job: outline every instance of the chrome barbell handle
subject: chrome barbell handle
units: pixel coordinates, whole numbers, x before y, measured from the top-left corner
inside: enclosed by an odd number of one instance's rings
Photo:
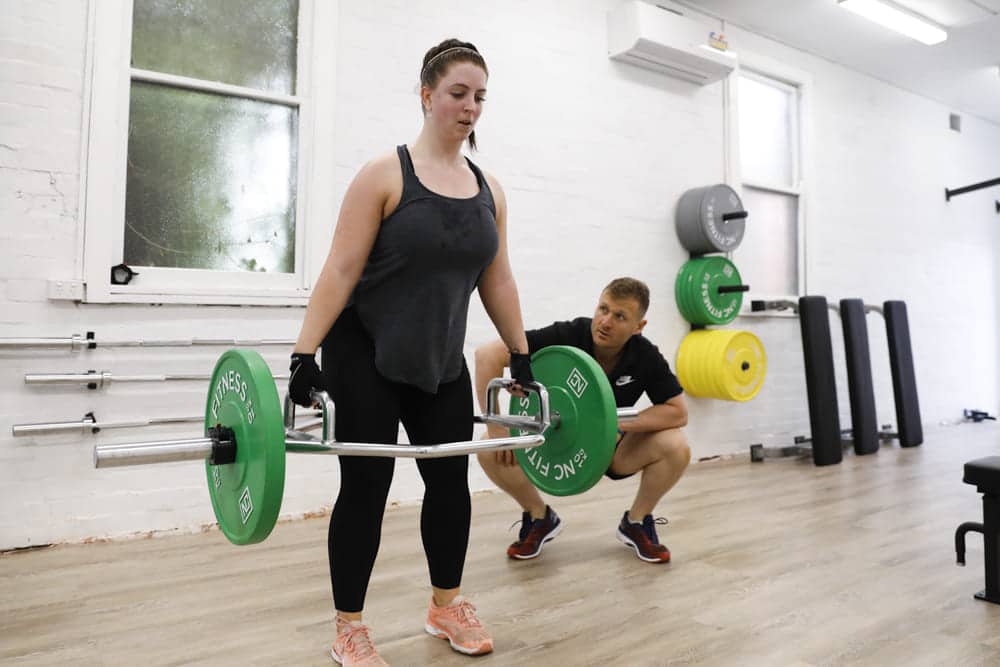
[[[514,379],[504,378],[494,378],[487,384],[486,407],[486,414],[475,416],[474,421],[478,423],[491,424],[513,428],[532,433],[542,433],[551,425],[552,421],[548,391],[544,385],[533,381],[522,385],[523,390],[539,395],[539,413],[535,416],[509,415],[501,414],[499,408],[499,391],[503,389],[509,391],[518,383]]]
[[[543,445],[546,440],[542,434],[550,425],[558,426],[559,415],[550,413],[547,389],[538,383],[531,383],[524,388],[538,394],[541,408],[535,417],[498,414],[498,394],[500,388],[508,389],[516,383],[512,380],[497,377],[488,384],[487,413],[473,419],[480,423],[491,423],[526,431],[527,435],[446,443],[434,445],[410,445],[336,442],[335,437],[335,404],[326,392],[312,392],[311,396],[320,408],[323,426],[323,438],[317,438],[295,428],[295,405],[287,394],[284,399],[285,452],[300,453],[314,453],[355,456],[381,456],[415,458],[430,458],[531,448]],[[197,438],[96,446],[94,450],[95,467],[99,468],[209,458],[212,452],[213,440],[207,438]],[[641,410],[637,408],[618,408],[617,413],[619,421],[628,421],[636,418]]]
[[[322,441],[335,441],[335,416],[336,408],[334,402],[325,391],[311,391],[310,396],[319,408],[321,413],[323,423],[322,432]],[[291,432],[299,433],[295,429],[295,410],[296,406],[289,394],[285,394],[283,408],[283,420],[286,437]]]
[[[404,458],[435,458],[484,452],[523,449],[541,446],[546,439],[540,433],[504,438],[454,442],[431,445],[410,445],[338,442],[331,439],[322,440],[300,431],[286,431],[284,444],[286,452],[293,453],[326,454],[356,456],[384,456]],[[212,458],[214,442],[210,437],[199,438],[102,445],[94,447],[94,468],[103,468]]]
[[[616,413],[618,421],[623,422],[633,421],[637,419],[642,410],[642,409],[634,407],[626,407],[622,408],[617,408]]]
[[[510,427],[533,431],[527,435],[446,443],[434,445],[401,445],[370,443],[348,443],[335,441],[335,403],[325,391],[313,391],[310,395],[320,410],[322,418],[322,439],[295,429],[295,404],[287,393],[284,397],[283,414],[286,452],[362,456],[382,456],[416,458],[432,458],[485,452],[531,448],[544,445],[544,438],[541,434],[549,425],[548,393],[539,383],[532,383],[525,388],[538,393],[543,407],[537,417],[523,417],[494,415],[497,424],[502,420]],[[210,458],[214,443],[210,437],[107,445],[99,445],[94,448],[94,464],[96,468],[112,467]],[[496,378],[497,387],[513,386],[514,382]],[[476,416],[475,421],[483,421],[482,417]]]
[[[498,397],[500,389],[510,390],[517,382],[508,378],[494,378],[487,384],[486,413],[475,417],[477,423],[492,424],[534,433],[542,433],[551,426],[558,427],[561,421],[560,413],[551,411],[547,389],[538,382],[529,383],[523,387],[539,395],[540,411],[535,417],[500,414]],[[615,410],[619,423],[636,420],[642,409],[634,407],[626,407]]]
[[[430,445],[410,445],[322,441],[297,431],[291,431],[286,434],[285,444],[286,452],[293,453],[326,454],[354,456],[380,456],[398,458],[435,458],[538,447],[544,444],[545,438],[540,434],[533,434],[503,438],[453,442]]]
[[[94,450],[94,468],[102,468],[207,459],[211,457],[213,449],[213,439],[205,437],[201,438],[166,440],[141,443],[126,443],[96,446]]]

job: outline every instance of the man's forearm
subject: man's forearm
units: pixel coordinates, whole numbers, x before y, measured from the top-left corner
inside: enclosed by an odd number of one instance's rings
[[[687,411],[685,407],[665,403],[652,406],[640,412],[636,419],[620,422],[618,428],[624,432],[650,432],[682,427],[687,424]]]

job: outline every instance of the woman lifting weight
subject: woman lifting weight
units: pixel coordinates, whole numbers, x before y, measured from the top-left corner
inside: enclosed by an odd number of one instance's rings
[[[461,154],[464,142],[476,149],[475,127],[484,107],[488,69],[475,45],[451,38],[428,50],[419,76],[424,123],[417,139],[365,164],[345,193],[329,255],[314,287],[292,357],[289,394],[299,405],[311,405],[310,390],[327,389],[337,406],[336,437],[338,441],[395,443],[401,421],[412,445],[471,440],[474,422],[471,383],[463,354],[469,299],[475,289],[503,341],[514,353],[511,376],[520,383],[532,380],[517,289],[509,264],[506,240],[506,203],[501,185]],[[394,459],[382,457],[340,457],[341,483],[329,526],[328,550],[336,618],[336,638],[332,648],[333,658],[344,665],[384,665],[361,618],[365,596],[378,550],[384,509],[394,470]],[[492,651],[492,639],[479,621],[472,605],[459,594],[468,541],[471,511],[467,456],[416,460],[425,488],[421,513],[421,534],[433,591],[425,627],[430,634],[447,639],[454,650],[473,655]],[[322,345],[322,372],[315,362],[315,351]]]

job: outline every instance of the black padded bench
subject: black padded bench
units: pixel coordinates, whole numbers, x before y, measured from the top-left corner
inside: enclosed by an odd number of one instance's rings
[[[984,543],[985,589],[975,594],[974,598],[1000,604],[1000,545],[1000,456],[993,456],[970,461],[965,464],[963,482],[977,486],[978,491],[983,494],[983,523],[967,522],[960,525],[956,531],[955,539],[957,563],[965,565],[965,534],[970,531],[983,533]]]

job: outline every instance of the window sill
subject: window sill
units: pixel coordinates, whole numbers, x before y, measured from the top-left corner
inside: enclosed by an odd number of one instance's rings
[[[82,302],[92,304],[170,304],[292,307],[302,307],[307,305],[311,293],[307,290],[297,289],[249,290],[234,294],[230,291],[183,289],[174,290],[124,289],[120,286],[114,286],[114,292],[106,289],[96,295],[89,287]]]

